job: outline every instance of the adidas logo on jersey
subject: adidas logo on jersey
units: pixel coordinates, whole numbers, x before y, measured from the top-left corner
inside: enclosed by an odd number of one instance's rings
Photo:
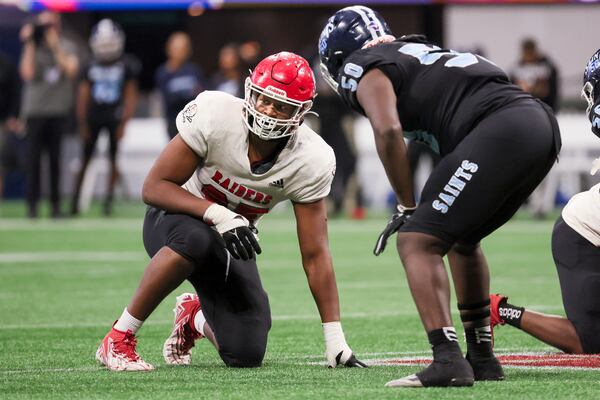
[[[282,189],[284,188],[284,184],[283,179],[279,179],[277,180],[270,183],[269,182],[269,186],[277,187],[278,188]]]

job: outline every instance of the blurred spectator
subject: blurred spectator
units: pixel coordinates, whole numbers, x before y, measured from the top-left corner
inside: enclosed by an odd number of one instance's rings
[[[0,200],[3,196],[4,190],[4,176],[8,170],[15,166],[14,159],[15,152],[11,145],[14,141],[12,136],[17,133],[22,129],[20,122],[17,118],[18,114],[20,97],[19,78],[16,69],[10,61],[0,54],[0,93],[3,93],[0,97]]]
[[[539,52],[536,42],[530,38],[522,41],[521,46],[521,58],[518,64],[511,73],[511,80],[518,85],[525,91],[530,93],[550,106],[554,112],[558,112],[558,70],[549,58]],[[528,209],[536,219],[543,219],[553,208],[553,198],[548,200],[548,193],[545,189],[548,182],[548,177],[546,177],[532,194],[529,199]]]
[[[241,59],[242,65],[242,72],[246,72],[249,70],[253,70],[258,63],[261,59],[261,46],[259,42],[255,41],[248,41],[239,46],[239,54]]]
[[[60,157],[61,137],[73,107],[74,93],[74,81],[78,73],[78,60],[74,45],[61,36],[61,21],[59,13],[43,12],[36,16],[33,22],[25,24],[21,30],[20,37],[24,44],[19,70],[21,78],[25,81],[22,108],[29,144],[29,150],[27,159],[28,181],[28,216],[35,219],[38,215],[38,204],[40,196],[40,164],[43,149],[47,149],[49,157],[51,217],[56,218],[61,216],[60,203]]]
[[[109,19],[103,19],[93,28],[89,41],[93,56],[91,63],[82,68],[82,79],[79,85],[77,101],[77,115],[80,133],[84,144],[82,165],[76,179],[76,183],[71,206],[71,214],[76,216],[79,212],[79,202],[81,189],[86,170],[93,155],[98,137],[104,128],[108,132],[110,145],[109,149],[110,163],[111,167],[105,201],[103,205],[103,212],[106,216],[111,214],[114,195],[114,188],[119,175],[116,158],[118,149],[118,143],[123,136],[126,124],[133,115],[136,107],[138,86],[137,81],[140,70],[139,62],[131,56],[123,54],[125,36],[120,26]]]
[[[511,80],[523,89],[547,104],[556,112],[558,109],[559,96],[558,91],[558,70],[551,60],[546,56],[539,52],[536,42],[532,39],[524,39],[521,45],[521,57],[519,63],[511,72]]]
[[[162,96],[167,124],[168,134],[171,139],[177,134],[176,119],[179,112],[205,88],[203,76],[201,69],[195,64],[189,61],[192,54],[191,40],[188,34],[183,32],[176,32],[171,34],[167,42],[166,49],[167,61],[156,70],[155,77],[155,85],[159,90]]]
[[[237,97],[244,97],[242,74],[242,70],[243,66],[239,51],[239,47],[235,44],[229,44],[221,48],[219,55],[219,70],[213,76],[211,80],[213,89],[216,90],[225,92]]]

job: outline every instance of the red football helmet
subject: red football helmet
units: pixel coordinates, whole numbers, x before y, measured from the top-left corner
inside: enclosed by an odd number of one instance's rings
[[[252,72],[245,82],[244,121],[251,132],[266,140],[275,139],[293,135],[303,120],[304,115],[309,111],[313,104],[313,99],[315,95],[315,81],[313,73],[308,62],[302,57],[290,52],[281,52],[263,59]],[[276,100],[293,106],[294,110],[289,119],[276,119],[256,110],[257,99],[261,94]]]

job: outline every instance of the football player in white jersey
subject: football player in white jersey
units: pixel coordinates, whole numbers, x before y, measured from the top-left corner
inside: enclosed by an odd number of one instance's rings
[[[329,192],[335,169],[333,150],[314,132],[302,123],[315,95],[314,76],[306,59],[292,53],[283,52],[268,57],[260,62],[246,81],[244,100],[219,92],[204,92],[186,106],[177,117],[178,134],[163,151],[148,174],[143,189],[143,199],[149,205],[144,222],[144,246],[152,258],[131,301],[100,345],[96,358],[109,369],[123,371],[146,371],[154,369],[137,354],[135,334],[145,320],[165,297],[188,279],[198,294],[184,293],[176,299],[174,327],[163,348],[163,356],[168,364],[190,364],[191,350],[197,340],[205,337],[212,342],[225,364],[232,367],[259,367],[264,357],[271,318],[268,299],[260,281],[255,255],[261,252],[256,229],[257,220],[281,201],[292,200],[303,266],[323,324],[328,366],[366,366],[355,358],[345,339],[341,326],[337,287],[328,244],[325,198]]]
[[[557,268],[565,310],[567,317],[543,314],[510,304],[506,296],[495,294],[490,296],[492,325],[507,324],[517,327],[542,341],[567,353],[582,354],[600,354],[600,183],[587,191],[579,193],[572,197],[555,224],[552,236],[552,247],[553,257]],[[592,124],[592,132],[600,137],[600,49],[590,58],[584,73],[584,84],[582,95],[588,102],[587,114]],[[599,170],[600,158],[594,162],[591,173],[595,174]]]

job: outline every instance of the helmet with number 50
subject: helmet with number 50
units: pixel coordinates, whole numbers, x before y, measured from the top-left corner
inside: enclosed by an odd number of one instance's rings
[[[293,135],[312,106],[315,95],[315,81],[313,73],[308,62],[302,57],[290,52],[281,52],[265,58],[257,65],[245,82],[245,96],[243,110],[244,121],[249,130],[264,140],[269,140],[281,138]],[[257,110],[257,102],[262,95],[272,101],[285,104],[291,111],[288,118],[282,119],[271,116]]]
[[[345,59],[353,52],[371,44],[395,39],[387,24],[380,14],[370,8],[362,6],[351,6],[339,10],[329,19],[320,36],[319,41],[320,71],[328,84],[337,91],[337,81],[340,69]]]

